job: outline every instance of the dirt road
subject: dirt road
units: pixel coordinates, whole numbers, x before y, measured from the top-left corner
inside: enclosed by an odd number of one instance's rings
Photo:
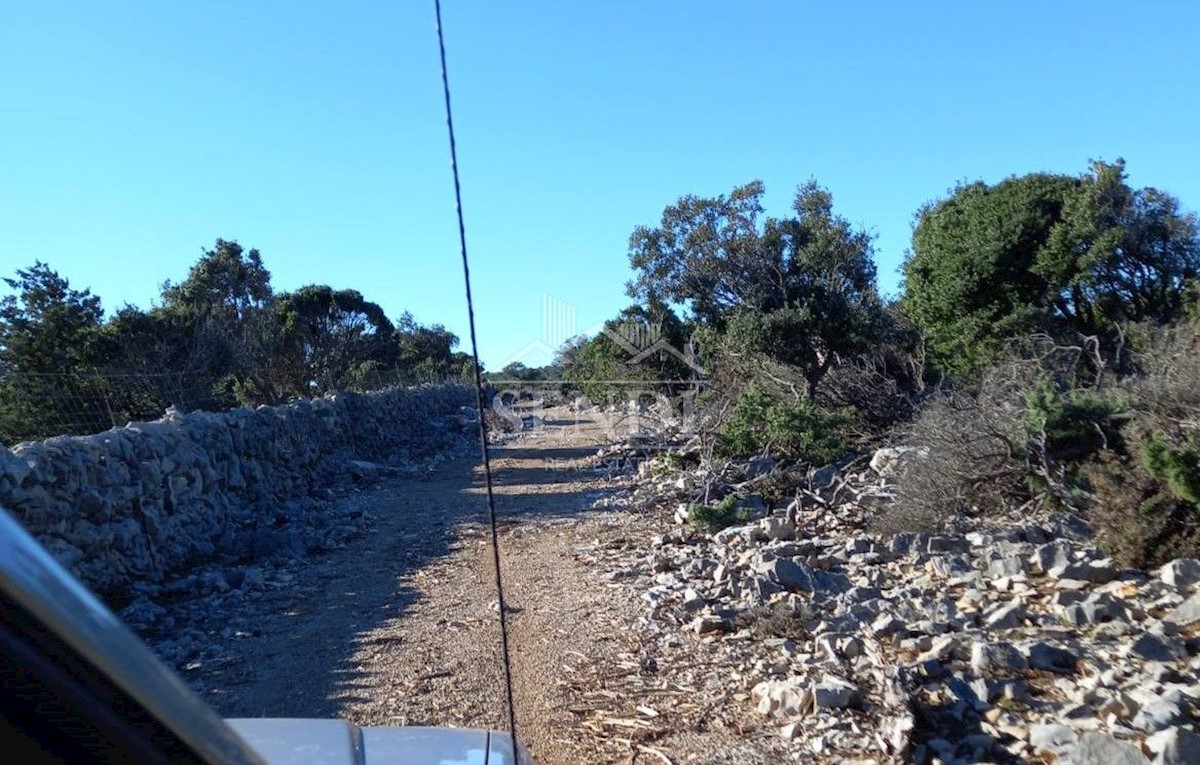
[[[424,480],[390,479],[347,501],[363,502],[373,520],[371,531],[345,548],[311,560],[257,606],[256,629],[224,641],[222,662],[194,669],[190,678],[224,716],[343,717],[363,725],[425,725],[506,728],[498,649],[498,622],[481,472],[473,459],[444,464]],[[635,624],[644,611],[639,590],[597,564],[597,551],[627,547],[631,535],[650,538],[652,520],[589,508],[610,486],[603,471],[593,470],[588,460],[613,432],[606,423],[563,412],[549,416],[541,430],[492,452],[510,623],[513,672],[520,735],[541,765],[617,762],[773,762],[764,736],[748,736],[689,697],[692,692],[671,679],[672,665],[692,673],[704,660],[704,648],[681,645],[667,655],[639,643]],[[655,708],[655,697],[694,711],[671,720]]]

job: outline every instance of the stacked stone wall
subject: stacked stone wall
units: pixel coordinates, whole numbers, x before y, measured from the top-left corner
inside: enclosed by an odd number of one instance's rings
[[[442,385],[359,394],[339,394],[316,400],[216,413],[171,414],[159,421],[134,423],[91,436],[62,436],[0,450],[0,505],[10,511],[65,565],[93,589],[103,593],[128,591],[140,582],[160,582],[197,563],[223,559],[238,560],[285,545],[298,554],[320,543],[322,503],[313,500],[367,468],[362,462],[402,465],[462,450],[470,437],[458,423],[460,408],[475,402],[471,388]]]

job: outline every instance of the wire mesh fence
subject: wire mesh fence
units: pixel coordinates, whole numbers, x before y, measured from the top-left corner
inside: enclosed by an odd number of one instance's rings
[[[160,418],[169,406],[174,405],[184,410],[229,408],[230,401],[214,394],[213,387],[198,376],[179,373],[146,374],[50,373],[8,373],[0,375],[0,442],[7,444],[59,435],[83,435],[100,432],[132,421]]]
[[[0,444],[9,446],[24,441],[39,440],[59,435],[85,435],[97,433],[135,421],[153,420],[162,417],[170,406],[184,412],[199,410],[224,411],[243,405],[278,403],[297,396],[282,396],[277,400],[250,401],[235,393],[233,386],[213,381],[212,376],[189,373],[143,373],[137,374],[0,372]],[[359,392],[454,381],[445,375],[432,372],[393,369],[364,372],[343,388]],[[315,385],[308,395],[316,396],[327,392]]]
[[[0,447],[62,435],[90,435],[133,422],[160,419],[170,406],[182,411],[225,411],[239,406],[283,403],[301,395],[248,393],[228,379],[214,381],[213,375],[183,372],[105,374],[100,372],[40,373],[0,371]],[[409,369],[399,368],[358,370],[336,390],[364,392],[431,384],[474,382],[443,368],[419,365]],[[558,401],[579,393],[579,384],[561,379],[533,380],[496,378],[488,381],[488,404],[493,394],[503,391],[515,401],[536,399]],[[643,380],[588,381],[605,385],[608,395],[597,400],[597,404],[626,404],[630,399],[651,400],[665,385]],[[315,397],[328,391],[315,381],[304,395]]]

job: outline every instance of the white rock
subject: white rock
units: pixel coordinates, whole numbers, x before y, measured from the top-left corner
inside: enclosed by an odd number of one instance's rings
[[[906,623],[893,615],[885,613],[880,615],[871,625],[872,634],[876,637],[884,637],[906,630]]]
[[[785,717],[803,716],[809,712],[813,703],[813,696],[805,681],[800,678],[789,678],[785,680],[769,680],[758,683],[751,691],[752,697],[757,699],[757,713],[770,716]]]
[[[1088,732],[1081,736],[1078,744],[1063,761],[1072,765],[1150,765],[1148,761],[1137,747],[1131,744],[1118,741],[1111,736],[1096,732]]]
[[[793,740],[799,737],[802,732],[802,727],[800,723],[796,722],[791,722],[784,725],[780,728],[780,736],[786,740]]]
[[[758,525],[759,535],[767,540],[772,541],[790,540],[794,538],[795,532],[795,528],[786,518],[780,517],[769,517],[759,520]]]
[[[817,707],[842,709],[857,705],[860,700],[859,690],[854,684],[833,675],[826,675],[812,690],[813,698]]]
[[[1154,761],[1154,765],[1194,765],[1200,762],[1200,735],[1181,727],[1167,730],[1155,735],[1162,736],[1160,740],[1161,748],[1156,750],[1158,755]],[[1151,749],[1149,738],[1146,745]]]
[[[1121,572],[1111,560],[1106,559],[1099,561],[1092,561],[1084,563],[1062,563],[1054,566],[1046,572],[1052,578],[1088,582],[1094,584],[1105,584],[1112,581]]]
[[[1187,627],[1197,622],[1200,622],[1200,593],[1197,593],[1179,605],[1165,617],[1165,620],[1172,622],[1181,627]]]
[[[928,455],[928,449],[913,447],[901,446],[881,448],[874,453],[869,464],[871,469],[881,476],[888,477],[896,475],[908,464],[917,459],[922,458]]]
[[[723,631],[724,629],[724,620],[718,616],[709,614],[696,617],[688,625],[688,629],[700,635]]]
[[[1009,643],[1001,641],[981,642],[973,643],[971,653],[971,668],[974,673],[980,675],[992,674],[1010,676],[1027,668],[1028,664],[1024,656],[1018,649]]]
[[[1149,661],[1162,662],[1171,662],[1184,657],[1184,647],[1180,638],[1154,634],[1149,632],[1143,632],[1131,643],[1126,646],[1121,652],[1126,655],[1136,656]]]
[[[1182,718],[1182,712],[1179,702],[1174,699],[1163,697],[1151,701],[1143,706],[1133,718],[1132,726],[1137,729],[1152,733],[1166,729],[1177,723]]]
[[[1079,737],[1074,730],[1064,725],[1056,724],[1031,725],[1028,732],[1028,739],[1031,746],[1038,750],[1048,751],[1060,755],[1064,754],[1073,749]]]
[[[1182,593],[1186,594],[1191,587],[1200,582],[1200,560],[1185,558],[1174,560],[1164,565],[1160,571],[1160,577],[1163,582],[1178,589]]]
[[[1059,541],[1039,546],[1030,557],[1029,562],[1031,569],[1036,573],[1045,573],[1058,566],[1064,566],[1070,563],[1073,549],[1069,542]]]
[[[1021,627],[1028,614],[1026,609],[1019,599],[1014,600],[993,611],[986,616],[984,621],[987,627],[993,629],[1001,629]]]

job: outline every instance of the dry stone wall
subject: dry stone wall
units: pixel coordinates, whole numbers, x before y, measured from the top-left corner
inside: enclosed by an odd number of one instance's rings
[[[169,414],[159,421],[135,423],[87,437],[62,436],[0,450],[0,505],[9,510],[65,565],[94,590],[122,600],[141,584],[161,582],[195,563],[225,559],[231,562],[283,550],[298,554],[321,543],[313,535],[330,530],[320,517],[327,505],[313,500],[371,467],[362,461],[401,465],[469,448],[470,437],[457,422],[460,408],[474,402],[472,390],[459,386],[443,385],[360,394],[342,394],[280,406],[215,413]]]

